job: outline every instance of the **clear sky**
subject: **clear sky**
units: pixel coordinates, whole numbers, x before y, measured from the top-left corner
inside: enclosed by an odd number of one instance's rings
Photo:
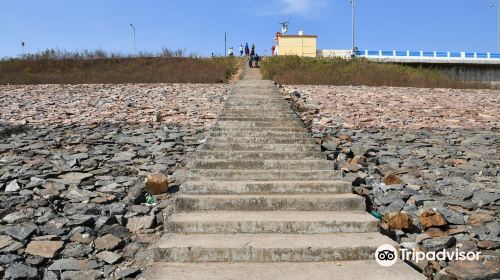
[[[58,48],[67,50],[102,49],[115,52],[128,53],[132,52],[132,32],[129,24],[133,23],[137,29],[137,50],[158,51],[163,47],[186,49],[188,53],[207,54],[224,52],[224,32],[228,31],[228,45],[237,48],[244,42],[255,43],[259,54],[269,54],[275,32],[280,30],[279,22],[289,18],[291,34],[303,29],[305,33],[318,35],[318,47],[322,49],[351,49],[351,8],[348,0],[151,0],[0,0],[0,57],[15,56],[21,53],[21,41],[26,42],[26,53],[49,48]],[[361,49],[407,50],[498,51],[498,17],[497,0],[356,0],[357,46]]]

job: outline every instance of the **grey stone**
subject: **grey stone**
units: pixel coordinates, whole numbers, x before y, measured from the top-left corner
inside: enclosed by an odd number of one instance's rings
[[[119,268],[115,270],[114,275],[116,279],[121,279],[131,277],[133,277],[139,274],[140,272],[140,270],[136,268],[133,268],[127,267],[125,268]]]
[[[478,190],[473,193],[472,201],[477,203],[479,207],[480,206],[484,206],[496,201],[500,199],[500,194],[495,193],[491,193],[483,190]]]
[[[19,241],[26,241],[37,229],[38,228],[34,225],[31,224],[12,226],[5,231],[5,235],[6,234]]]
[[[35,268],[27,265],[21,264],[14,264],[9,266],[6,270],[4,275],[4,279],[37,279],[38,277],[38,270]]]
[[[99,271],[95,270],[87,270],[83,271],[67,271],[63,272],[61,276],[61,280],[91,280],[100,279],[102,275],[103,274]]]
[[[422,246],[426,249],[430,251],[440,251],[449,247],[453,246],[456,241],[455,237],[453,236],[446,236],[442,237],[438,237],[429,239],[422,240]]]
[[[107,251],[102,251],[95,256],[108,264],[115,264],[121,259],[121,255],[113,252]]]
[[[98,267],[96,261],[90,260],[78,260],[73,258],[69,258],[67,259],[63,259],[55,260],[52,265],[50,265],[47,269],[50,271],[84,271],[96,268]]]
[[[390,205],[385,206],[381,206],[378,208],[378,212],[383,215],[393,212],[399,212],[405,206],[405,202],[401,199],[396,199],[389,204]]]
[[[142,229],[148,229],[154,227],[155,217],[154,215],[145,215],[147,216],[132,217],[128,219],[126,227],[132,232],[135,232]]]
[[[465,224],[464,215],[456,211],[454,211],[444,207],[440,207],[436,209],[439,212],[445,217],[446,221],[450,224],[460,225]]]
[[[23,258],[22,257],[16,254],[1,254],[0,257],[0,264],[4,265],[9,264],[11,264],[19,261]]]
[[[350,149],[352,153],[356,156],[357,155],[362,155],[366,154],[366,153],[369,149],[370,148],[361,145],[355,144],[353,145],[351,145]]]
[[[123,152],[120,152],[115,154],[114,157],[109,161],[114,162],[118,162],[129,161],[133,159],[136,155],[136,152],[132,151],[127,151]]]
[[[5,188],[5,192],[15,192],[20,190],[20,186],[18,184],[17,180],[14,180],[12,181],[8,184],[7,185]]]

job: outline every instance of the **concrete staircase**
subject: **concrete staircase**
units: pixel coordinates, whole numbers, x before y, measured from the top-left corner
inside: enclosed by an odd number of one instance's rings
[[[154,249],[155,265],[145,274],[144,279],[385,279],[425,279],[420,274],[401,262],[389,268],[380,267],[373,259],[376,248],[382,244],[395,244],[392,240],[378,233],[378,221],[365,211],[365,202],[362,197],[352,194],[350,183],[343,181],[341,175],[325,157],[286,103],[273,86],[271,81],[259,81],[257,72],[248,72],[245,79],[236,84],[206,142],[197,153],[197,157],[191,167],[189,180],[182,186],[177,198],[177,210],[166,222],[166,232]]]

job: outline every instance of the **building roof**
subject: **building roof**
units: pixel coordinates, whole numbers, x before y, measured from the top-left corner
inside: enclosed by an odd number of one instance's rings
[[[305,37],[316,38],[319,36],[315,35],[284,35],[280,34],[282,35],[278,35],[278,37]]]

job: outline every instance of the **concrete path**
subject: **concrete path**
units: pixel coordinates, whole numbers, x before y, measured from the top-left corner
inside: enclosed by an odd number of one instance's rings
[[[307,279],[426,279],[401,261],[389,268],[380,267],[373,259],[376,248],[382,244],[395,244],[392,240],[378,233],[378,221],[365,211],[365,202],[362,197],[352,194],[350,183],[343,181],[340,175],[322,153],[288,105],[273,86],[272,82],[261,80],[260,73],[252,69],[245,74],[245,79],[237,82],[206,142],[199,151],[191,167],[189,181],[183,185],[177,198],[176,211],[166,222],[166,232],[154,250],[155,265],[146,272],[144,279]]]

